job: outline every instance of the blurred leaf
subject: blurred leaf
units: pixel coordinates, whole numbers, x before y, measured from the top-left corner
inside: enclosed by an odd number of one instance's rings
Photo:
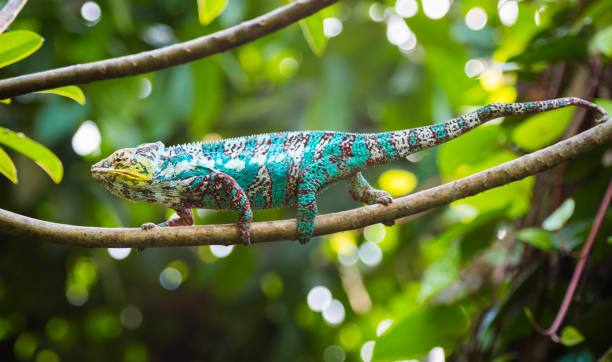
[[[376,343],[372,360],[394,360],[418,358],[424,355],[434,347],[438,346],[447,349],[452,348],[467,331],[470,323],[465,311],[460,306],[435,306],[430,308],[417,311],[404,319],[392,325],[390,329],[379,338]]]
[[[439,147],[438,158],[438,165],[442,177],[448,180],[455,179],[466,176],[465,171],[473,165],[481,163],[492,155],[496,151],[501,149],[500,145],[503,139],[503,134],[499,125],[486,125],[477,128],[458,138],[445,143]]]
[[[35,92],[36,93],[50,93],[59,95],[70,98],[82,105],[85,104],[85,97],[81,89],[77,86],[71,85],[73,86],[66,86],[53,89],[46,90]]]
[[[587,42],[584,37],[572,36],[567,36],[552,40],[547,43],[527,48],[526,51],[516,56],[510,58],[508,61],[525,64],[530,64],[541,61],[545,61],[550,63],[554,63],[559,61],[566,60],[580,61],[585,59],[587,55]]]
[[[422,303],[432,296],[440,292],[454,282],[459,277],[460,257],[461,259],[459,242],[454,242],[445,248],[445,254],[438,260],[424,270],[421,282],[421,289],[418,296],[418,301]]]
[[[414,190],[417,184],[417,178],[412,172],[399,169],[391,169],[382,173],[378,181],[380,188],[390,193],[394,197],[405,195]]]
[[[16,184],[18,183],[17,172],[15,166],[8,154],[0,147],[0,173],[4,175],[12,182]]]
[[[91,106],[97,106],[92,104],[83,107],[77,103],[68,100],[64,98],[54,97],[41,105],[35,114],[34,119],[34,127],[32,137],[40,142],[51,146],[67,138],[76,130],[78,125],[83,121]]]
[[[585,340],[584,336],[573,326],[568,326],[563,329],[560,337],[561,339],[561,343],[566,346],[573,346],[579,344]]]
[[[608,0],[599,0],[591,3],[587,6],[578,19],[568,32],[574,35],[579,33],[582,28],[586,25],[590,25],[599,20],[603,17],[610,14],[610,9],[612,9],[612,2]]]
[[[568,107],[546,112],[531,116],[515,128],[512,133],[512,141],[526,151],[533,151],[551,144],[561,136],[569,123],[574,112],[573,107]]]
[[[604,108],[608,114],[608,115],[612,114],[612,100],[608,99],[604,99],[598,98],[593,100],[594,103]]]
[[[307,109],[307,127],[310,129],[328,129],[336,131],[344,131],[348,129],[348,124],[352,115],[352,111],[350,99],[350,90],[353,84],[350,66],[342,57],[325,57],[323,73],[318,83],[318,90],[314,96],[314,100]]]
[[[327,44],[327,38],[324,33],[323,26],[323,22],[324,18],[321,12],[318,12],[300,21],[299,23],[305,38],[312,51],[317,55],[322,55],[324,51]]]
[[[552,240],[552,236],[549,232],[536,227],[519,230],[516,234],[516,238],[521,241],[528,243],[536,247],[544,250],[549,251],[553,250]]]
[[[572,198],[565,200],[565,202],[543,221],[542,225],[543,229],[550,231],[560,230],[563,226],[572,215],[574,211],[575,207],[575,202]]]
[[[16,62],[28,56],[41,47],[44,40],[41,36],[31,31],[23,30],[16,30],[0,34],[0,68]]]
[[[0,127],[0,143],[12,148],[31,159],[47,173],[55,183],[59,183],[61,181],[63,174],[63,167],[61,161],[48,149],[44,146],[28,138],[24,134],[19,134],[5,128]]]
[[[214,20],[223,12],[227,5],[230,0],[197,0],[198,10],[198,14],[199,20],[202,25],[208,25]]]
[[[602,30],[597,33],[592,42],[593,46],[602,53],[609,57],[612,57],[612,26],[608,26]]]
[[[220,112],[224,105],[224,95],[225,91],[222,72],[217,63],[210,59],[204,59],[190,63],[193,75],[192,76],[195,81],[195,85],[190,126],[191,136],[196,139],[199,139],[210,130]]]
[[[11,99],[9,98],[5,99],[0,100],[0,103],[9,104],[11,103]]]

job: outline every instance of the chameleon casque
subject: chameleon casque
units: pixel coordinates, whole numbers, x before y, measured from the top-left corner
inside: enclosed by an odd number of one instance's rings
[[[326,186],[342,179],[348,179],[350,193],[355,200],[369,204],[377,203],[386,205],[392,202],[392,197],[385,191],[375,189],[362,177],[361,170],[369,166],[384,164],[406,157],[416,152],[444,143],[461,135],[483,123],[498,117],[537,113],[573,105],[587,107],[599,113],[603,120],[607,118],[606,112],[599,106],[579,98],[564,98],[524,103],[496,103],[487,105],[463,116],[445,122],[423,127],[383,133],[349,133],[325,131],[311,131],[261,134],[212,142],[199,142],[168,147],[161,142],[143,144],[134,148],[121,149],[91,167],[93,177],[116,196],[133,201],[143,201],[160,204],[174,209],[179,216],[157,225],[150,223],[141,226],[145,229],[161,226],[193,226],[192,208],[223,209],[236,210],[239,215],[237,223],[242,243],[249,243],[253,209],[273,208],[297,205],[297,236],[300,243],[305,244],[312,236],[317,209],[316,194]]]

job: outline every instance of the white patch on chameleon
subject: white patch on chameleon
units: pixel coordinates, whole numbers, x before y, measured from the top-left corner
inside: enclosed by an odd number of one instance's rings
[[[260,154],[256,153],[257,154],[254,154],[249,163],[252,164],[256,164],[260,166],[264,165],[266,160],[266,156],[264,154]]]
[[[281,153],[277,155],[275,161],[278,162],[282,162],[285,158],[285,154],[283,153]]]
[[[225,163],[225,168],[229,169],[233,169],[237,172],[242,171],[245,167],[245,163],[243,160],[237,159],[232,159]]]
[[[201,162],[203,166],[207,167],[208,168],[214,168],[215,164],[215,160],[206,158],[203,158]]]

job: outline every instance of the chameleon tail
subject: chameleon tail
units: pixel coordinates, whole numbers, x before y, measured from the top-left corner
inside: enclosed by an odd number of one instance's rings
[[[419,151],[439,145],[453,139],[486,122],[499,117],[539,113],[574,105],[588,108],[600,114],[599,122],[609,119],[605,110],[598,105],[576,97],[567,97],[555,99],[522,103],[493,103],[480,108],[463,116],[440,123],[434,125],[374,135],[375,141],[379,146],[382,158],[391,159],[400,159]],[[371,160],[375,163],[380,160]]]

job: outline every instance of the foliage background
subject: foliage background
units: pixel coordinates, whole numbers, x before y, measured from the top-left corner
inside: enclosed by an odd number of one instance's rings
[[[216,257],[209,247],[148,249],[117,261],[105,249],[94,250],[0,237],[0,355],[2,360],[69,361],[263,360],[270,361],[359,361],[376,340],[375,356],[391,360],[421,357],[434,346],[442,345],[451,360],[596,360],[607,354],[611,345],[606,321],[612,311],[610,268],[610,216],[608,212],[566,322],[581,334],[565,334],[564,346],[536,333],[523,311],[526,306],[543,326],[553,319],[576,262],[568,249],[580,250],[611,175],[612,155],[602,147],[565,166],[436,210],[408,222],[316,238],[304,247],[288,242],[234,248],[228,257]],[[153,205],[128,203],[114,198],[90,178],[89,166],[115,149],[157,140],[170,144],[275,131],[310,129],[368,132],[415,127],[450,118],[488,102],[541,99],[562,96],[596,97],[610,111],[612,1],[519,1],[518,17],[512,25],[503,25],[497,13],[504,3],[456,0],[442,19],[428,19],[420,1],[418,14],[404,20],[418,40],[414,48],[404,52],[388,40],[394,2],[346,1],[327,9],[317,18],[334,17],[342,21],[343,32],[329,40],[321,56],[314,55],[297,24],[230,52],[141,77],[104,81],[81,86],[88,100],[84,106],[64,97],[37,94],[17,97],[10,105],[0,104],[1,126],[25,133],[53,150],[63,162],[65,175],[60,185],[54,185],[38,167],[18,154],[11,153],[19,171],[19,185],[0,178],[0,208],[49,221],[92,226],[134,226],[168,217],[168,211]],[[278,1],[231,0],[222,15],[207,26],[200,25],[195,1],[100,1],[101,19],[90,24],[79,14],[83,1],[40,1],[28,3],[10,29],[29,29],[44,36],[44,47],[28,58],[0,71],[2,77],[129,54],[214,32],[283,5]],[[592,118],[571,109],[523,119],[515,117],[478,129],[456,141],[402,162],[368,170],[366,178],[393,193],[400,194],[471,174],[551,143],[559,137],[590,126]],[[333,325],[307,305],[307,294],[316,286],[325,286],[344,311],[342,322]],[[77,156],[70,141],[85,120],[94,121],[102,137],[99,149],[86,156]],[[319,197],[320,213],[359,206],[340,184]],[[487,26],[477,31],[467,28],[464,15],[476,5],[488,14]],[[198,212],[198,223],[235,222],[233,212]],[[169,268],[180,273],[179,287],[171,291],[161,286],[160,275]],[[293,217],[292,209],[255,212],[256,221]],[[541,223],[562,204],[565,211],[547,219],[559,223],[559,230],[545,231]],[[477,59],[485,72],[470,78],[465,73],[469,59]],[[390,329],[378,338],[384,326],[393,321]],[[152,91],[144,97],[147,82]]]

